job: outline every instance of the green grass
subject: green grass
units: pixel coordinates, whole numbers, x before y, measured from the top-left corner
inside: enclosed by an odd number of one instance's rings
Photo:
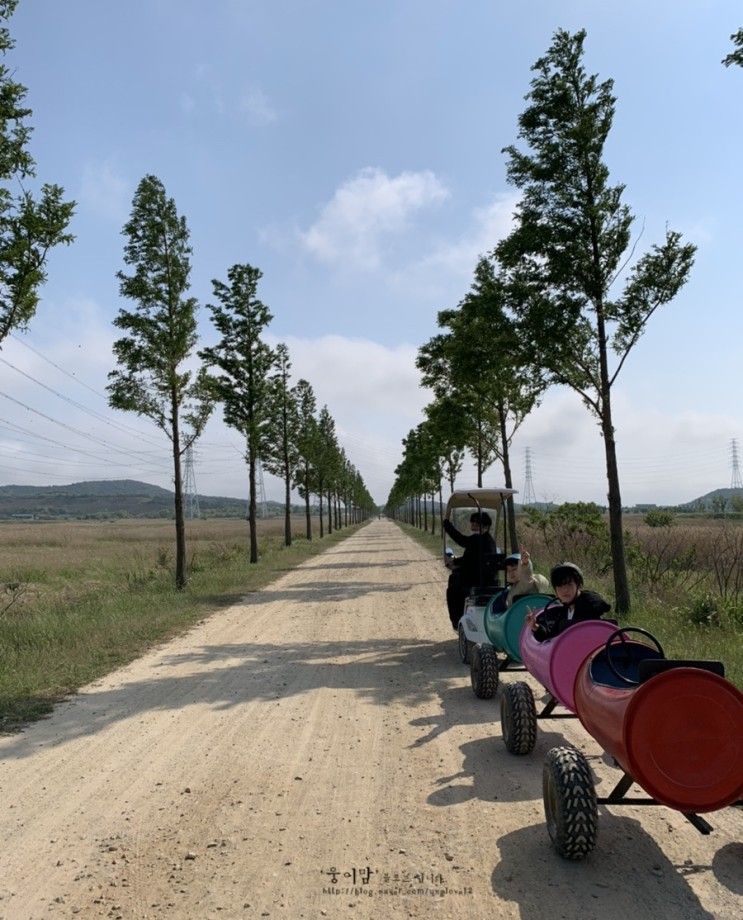
[[[642,585],[633,585],[631,594],[633,607],[630,615],[620,618],[620,625],[641,627],[656,635],[669,658],[705,659],[720,660],[725,666],[727,679],[743,690],[743,620],[718,603],[719,614],[706,623],[692,623],[692,612],[695,602],[693,595],[670,588],[654,592]],[[440,532],[434,536],[410,525],[397,522],[403,531],[440,558],[442,546]],[[613,587],[610,576],[599,576],[586,571],[588,585],[613,602]],[[548,575],[549,568],[539,565],[536,570]]]
[[[193,571],[185,591],[175,591],[169,554],[146,541],[128,556],[108,556],[102,548],[98,558],[81,560],[77,566],[66,566],[63,561],[53,570],[26,566],[21,573],[32,584],[26,594],[0,618],[0,732],[17,730],[23,723],[43,716],[61,699],[88,682],[139,656],[151,646],[178,634],[208,614],[237,601],[245,593],[263,587],[288,570],[351,535],[359,526],[339,530],[319,541],[295,537],[292,546],[287,549],[278,533],[260,538],[260,561],[251,567],[247,562],[245,541],[202,542],[194,552],[188,549]],[[27,580],[12,577],[9,569],[0,574],[0,581]]]

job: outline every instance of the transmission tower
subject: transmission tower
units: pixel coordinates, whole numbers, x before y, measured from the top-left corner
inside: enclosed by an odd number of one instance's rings
[[[264,479],[262,463],[259,460],[257,469],[258,475],[258,498],[261,508],[261,518],[267,518],[268,514],[266,493]]]
[[[200,513],[198,495],[196,487],[192,445],[185,450],[185,463],[184,486],[186,511],[188,519],[200,518]]]
[[[743,480],[741,476],[738,447],[736,438],[731,440],[731,456],[732,466],[731,489],[743,489]]]
[[[525,483],[522,503],[524,506],[536,504],[536,500],[532,476],[531,453],[531,449],[526,446],[525,453],[526,457],[525,462]]]

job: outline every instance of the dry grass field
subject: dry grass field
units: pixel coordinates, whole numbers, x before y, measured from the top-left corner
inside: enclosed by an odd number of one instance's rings
[[[305,518],[297,516],[293,521],[294,543],[288,548],[283,546],[283,518],[259,521],[259,563],[252,566],[248,563],[248,522],[234,519],[195,520],[187,522],[187,552],[189,583],[185,591],[177,592],[174,587],[174,525],[172,521],[142,520],[100,522],[0,523],[0,696],[0,730],[12,728],[49,710],[53,701],[120,664],[135,658],[152,644],[183,630],[211,611],[232,602],[264,584],[350,533],[349,527],[319,539],[318,519],[313,519],[313,541],[304,539]]]

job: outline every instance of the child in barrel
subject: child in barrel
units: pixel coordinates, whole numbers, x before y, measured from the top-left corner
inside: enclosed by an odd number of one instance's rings
[[[544,641],[555,637],[575,623],[600,618],[612,608],[597,592],[583,589],[584,580],[583,574],[578,566],[570,562],[563,562],[553,567],[550,574],[550,581],[559,603],[549,605],[541,611],[528,613],[526,620],[538,641]]]

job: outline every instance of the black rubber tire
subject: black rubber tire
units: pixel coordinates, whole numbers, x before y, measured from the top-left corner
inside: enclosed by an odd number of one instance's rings
[[[499,678],[499,672],[498,659],[494,648],[488,644],[471,646],[471,656],[470,660],[472,689],[478,699],[490,699],[496,694]]]
[[[554,846],[560,856],[570,860],[582,860],[594,847],[596,842],[598,817],[596,794],[588,762],[581,752],[571,747],[555,747],[548,752],[543,769],[543,799],[548,831]]]
[[[503,740],[508,751],[513,754],[526,755],[533,751],[537,738],[537,716],[534,696],[529,686],[523,682],[516,682],[505,685],[501,698],[501,725]]]
[[[466,636],[466,634],[461,619],[458,628],[458,648],[460,659],[464,664],[468,664],[470,661],[470,643]]]

